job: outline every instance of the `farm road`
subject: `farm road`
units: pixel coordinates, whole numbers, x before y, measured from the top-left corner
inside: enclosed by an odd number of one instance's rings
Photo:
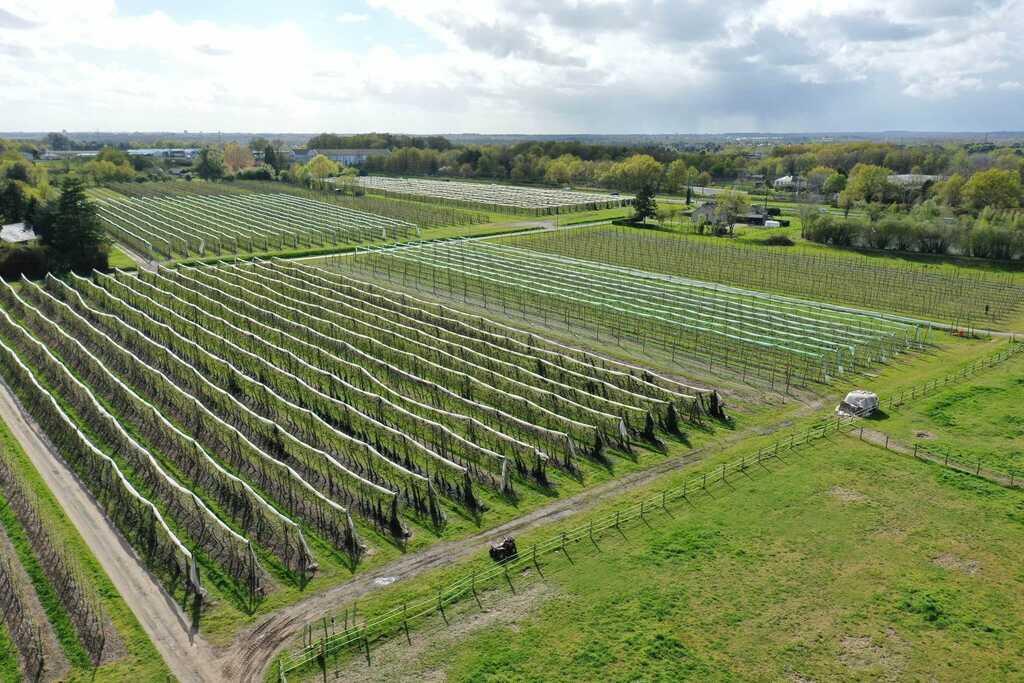
[[[22,411],[7,386],[0,384],[0,417],[8,426],[64,511],[93,553],[121,596],[133,612],[175,677],[182,682],[210,682],[222,680],[214,664],[214,653],[204,640],[191,634],[189,618],[148,572],[139,558],[114,527],[76,476],[41,437],[38,429]]]

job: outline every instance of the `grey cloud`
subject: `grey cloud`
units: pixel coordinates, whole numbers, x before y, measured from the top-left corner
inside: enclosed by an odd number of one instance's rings
[[[37,27],[41,25],[41,23],[28,20],[18,16],[9,11],[0,8],[0,28],[21,29],[29,29]]]
[[[456,29],[456,33],[467,47],[476,51],[488,53],[501,58],[513,57],[553,66],[583,66],[583,60],[572,55],[560,54],[558,50],[541,45],[537,38],[521,30],[517,26],[497,24],[493,25],[483,24],[476,24]]]
[[[929,34],[931,30],[925,26],[913,24],[895,22],[889,19],[881,12],[868,12],[841,16],[831,20],[840,31],[849,39],[860,42],[895,41],[900,41],[923,37]]]

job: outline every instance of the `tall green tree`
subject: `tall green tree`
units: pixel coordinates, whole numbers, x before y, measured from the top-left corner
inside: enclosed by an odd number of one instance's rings
[[[646,222],[647,218],[657,215],[657,204],[655,198],[655,187],[651,184],[643,186],[637,191],[633,206],[634,206],[634,213],[633,220],[636,222]]]
[[[860,201],[868,203],[877,203],[884,202],[892,196],[894,189],[887,177],[893,173],[889,169],[881,166],[868,164],[856,164],[850,173],[845,190],[853,201]]]
[[[197,175],[206,180],[216,180],[222,178],[225,174],[225,165],[221,152],[215,148],[211,147],[204,147],[198,154],[193,167]]]
[[[94,269],[103,269],[107,267],[108,239],[94,205],[87,200],[82,179],[69,175],[62,181],[60,197],[37,210],[31,223],[42,244],[48,248],[52,270],[59,272],[72,271],[86,275]]]
[[[972,208],[978,211],[988,207],[996,209],[1007,209],[1019,206],[1021,201],[1021,175],[1016,171],[993,168],[988,170],[975,173],[963,187],[963,199]]]

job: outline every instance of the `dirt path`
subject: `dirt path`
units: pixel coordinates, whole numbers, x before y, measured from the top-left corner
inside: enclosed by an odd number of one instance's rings
[[[37,429],[23,413],[6,386],[0,384],[0,419],[4,420],[70,519],[177,679],[184,682],[222,680],[215,667],[213,651],[203,640],[191,632],[190,621],[175,602],[149,574],[136,554],[115,529],[74,474],[41,437]]]
[[[395,577],[400,581],[408,580],[424,573],[482,553],[487,542],[506,535],[517,535],[593,508],[628,491],[648,484],[667,473],[699,461],[753,435],[770,434],[788,425],[794,418],[813,413],[821,408],[821,401],[803,405],[794,415],[770,428],[756,427],[732,433],[710,444],[667,459],[652,467],[615,478],[571,497],[555,501],[498,527],[486,530],[462,539],[440,542],[414,554],[402,557],[382,567],[275,612],[253,627],[239,634],[232,645],[221,651],[218,664],[225,680],[260,680],[275,655],[291,642],[304,625],[322,617],[334,614],[343,606],[381,588],[374,580],[383,576]]]
[[[157,268],[157,262],[147,258],[136,252],[122,243],[118,242],[117,247],[123,251],[126,255],[134,261],[139,269],[152,272],[155,272]]]

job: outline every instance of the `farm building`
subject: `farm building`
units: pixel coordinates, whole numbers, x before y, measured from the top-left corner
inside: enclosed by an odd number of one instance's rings
[[[346,165],[354,165],[362,163],[371,157],[388,155],[391,151],[384,149],[309,149],[307,150],[295,150],[295,160],[300,163],[306,163],[320,153],[333,161]]]
[[[779,190],[798,190],[805,189],[807,185],[806,181],[807,180],[799,176],[787,175],[776,179],[772,182],[774,189]]]
[[[920,188],[926,185],[943,179],[943,176],[938,175],[916,174],[894,174],[887,177],[889,183],[901,188]]]
[[[789,227],[789,220],[777,218],[781,210],[776,207],[753,206],[745,213],[735,217],[735,222],[753,226],[764,226],[769,219],[778,222],[780,227]],[[709,201],[696,208],[691,215],[691,220],[696,223],[703,222],[714,223],[719,220],[716,214],[716,205],[715,201]]]

